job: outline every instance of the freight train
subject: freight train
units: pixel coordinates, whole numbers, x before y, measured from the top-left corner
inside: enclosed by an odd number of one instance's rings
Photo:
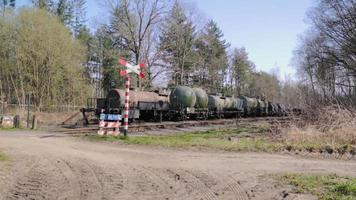
[[[207,94],[206,91],[200,88],[192,88],[185,86],[178,86],[166,93],[157,91],[153,92],[135,91],[130,91],[129,102],[130,109],[129,116],[130,121],[140,120],[147,121],[171,121],[196,120],[230,118],[243,117],[283,116],[287,115],[286,110],[283,105],[271,102],[258,98],[252,98],[244,96],[236,97],[224,96],[216,94]],[[106,98],[100,99],[96,99],[96,107],[94,110],[97,116],[101,114],[123,114],[125,99],[125,91],[118,89],[112,89],[108,94]]]

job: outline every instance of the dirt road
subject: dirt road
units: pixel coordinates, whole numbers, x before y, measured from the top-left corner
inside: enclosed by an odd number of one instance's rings
[[[74,138],[58,134],[13,132],[9,133],[0,132],[0,151],[4,152],[10,156],[10,162],[0,164],[0,199],[157,199],[235,199],[239,200],[252,199],[316,199],[308,195],[298,195],[284,192],[290,188],[280,184],[265,176],[269,174],[280,174],[288,172],[307,173],[335,173],[341,175],[356,176],[356,161],[321,160],[301,158],[289,156],[258,153],[235,153],[182,150],[172,150],[161,148],[140,147],[106,143],[86,141],[80,138]]]

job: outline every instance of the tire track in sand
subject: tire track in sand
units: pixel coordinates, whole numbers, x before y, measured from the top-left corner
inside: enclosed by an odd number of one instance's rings
[[[171,170],[166,170],[169,172],[176,175],[175,176],[179,181],[184,183],[185,185],[186,183],[186,188],[190,194],[191,195],[195,193],[196,193],[197,196],[201,196],[201,198],[208,200],[217,200],[218,198],[215,193],[216,192],[213,192],[209,186],[193,175],[191,171],[181,169],[177,169],[176,172],[175,172]]]
[[[227,175],[219,175],[212,173],[208,174],[202,171],[195,171],[194,174],[200,179],[207,179],[208,176],[209,178],[214,180],[219,181],[213,185],[216,190],[221,190],[221,193],[225,193],[227,191],[231,191],[235,200],[248,200],[249,198],[246,192],[241,185],[240,181],[235,180],[231,175],[225,176]],[[212,182],[210,181],[208,180],[208,182]]]
[[[26,173],[22,176],[18,178],[10,191],[8,191],[6,198],[11,200],[14,199],[57,199],[60,192],[56,186],[56,185],[64,183],[64,180],[49,160],[42,159],[32,165]]]
[[[97,200],[102,198],[103,185],[100,183],[96,174],[92,168],[87,163],[87,162],[81,159],[77,159],[75,160],[65,160],[66,165],[68,165],[69,169],[73,172],[79,183],[79,195],[80,199],[93,199]]]
[[[124,182],[123,177],[120,171],[115,168],[110,167],[106,167],[104,168],[100,166],[90,164],[90,166],[96,175],[96,176],[102,187],[102,199],[115,199],[119,196],[122,191],[124,186]],[[121,167],[119,166],[115,166],[120,169]]]
[[[122,192],[119,199],[171,199],[169,195],[167,196],[170,192],[168,185],[158,176],[150,170],[144,167],[140,166],[132,166],[124,165],[119,169],[122,175],[124,180],[123,179],[124,184]]]

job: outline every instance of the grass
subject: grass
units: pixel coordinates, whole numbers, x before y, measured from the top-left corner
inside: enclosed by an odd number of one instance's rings
[[[355,145],[342,143],[333,143],[335,144],[321,143],[320,141],[317,141],[313,142],[291,142],[283,143],[284,149],[294,152],[297,151],[304,151],[318,153],[323,153],[332,154],[337,153],[341,155],[348,153],[352,155],[356,155],[356,149]]]
[[[324,200],[356,200],[356,178],[348,177],[342,177],[334,175],[307,175],[291,174],[287,174],[282,177],[282,181],[286,183],[294,186],[295,188],[293,192],[300,193],[310,193],[314,195],[318,196],[319,199]]]
[[[122,137],[114,137],[88,136],[91,138],[96,140],[121,142],[126,144],[137,145],[148,145],[168,147],[179,148],[207,148],[228,151],[239,151],[262,152],[278,152],[282,151],[319,153],[341,155],[347,154],[352,156],[356,155],[356,145],[347,141],[340,141],[326,142],[318,137],[312,140],[307,137],[302,137],[295,131],[293,135],[286,134],[277,136],[274,134],[270,134],[270,124],[256,123],[258,124],[248,124],[235,128],[218,129],[214,130],[189,132],[171,135],[161,135]]]
[[[0,162],[3,161],[9,160],[8,159],[8,158],[5,154],[1,153],[0,154]]]
[[[21,128],[7,127],[1,127],[0,125],[0,131],[12,131],[25,130],[25,128],[19,127]]]
[[[199,131],[172,135],[150,136],[121,137],[112,137],[90,136],[93,138],[98,140],[109,141],[120,141],[126,144],[143,145],[149,145],[169,147],[180,148],[209,148],[222,150],[229,151],[263,151],[267,152],[276,151],[281,146],[277,143],[269,142],[263,138],[249,137],[245,135],[251,134],[262,133],[267,131],[267,126],[247,126],[245,127],[236,128],[230,129],[212,130],[206,131]]]

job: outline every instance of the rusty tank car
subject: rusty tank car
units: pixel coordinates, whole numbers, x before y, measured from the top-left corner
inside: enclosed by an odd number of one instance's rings
[[[155,92],[137,91],[130,91],[129,96],[129,103],[130,109],[129,118],[134,119],[147,119],[152,118],[161,117],[164,112],[169,109],[169,97],[166,95],[161,95]],[[125,91],[120,89],[113,89],[108,93],[106,102],[107,106],[110,110],[111,113],[122,113],[124,107],[125,101]]]

